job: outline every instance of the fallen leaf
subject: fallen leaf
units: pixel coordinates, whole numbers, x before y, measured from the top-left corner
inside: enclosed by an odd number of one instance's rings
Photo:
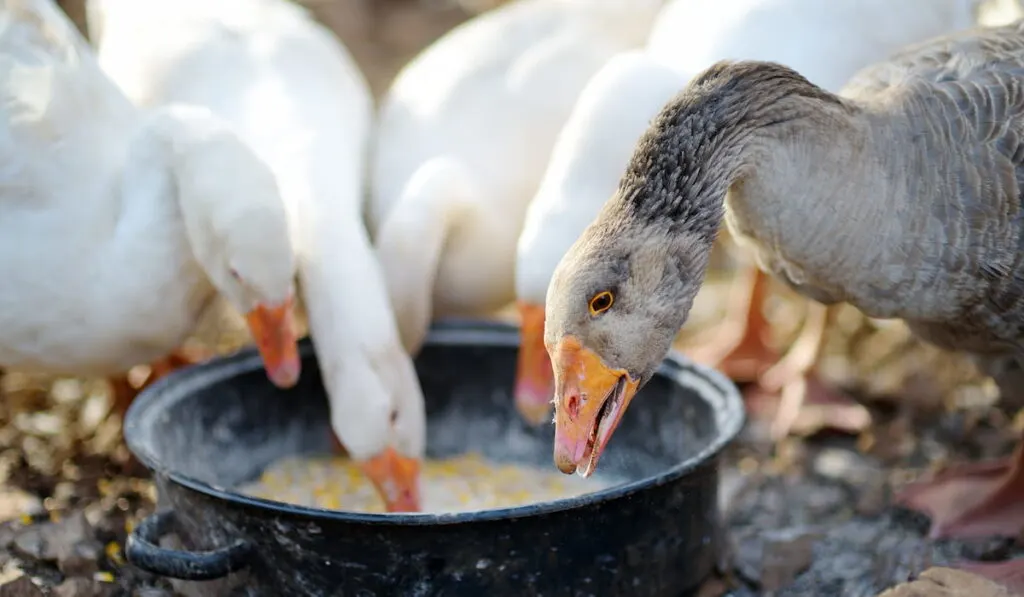
[[[933,567],[923,572],[918,579],[896,586],[881,593],[876,597],[1013,597],[1012,593],[1004,587],[980,576],[962,570],[940,567]]]

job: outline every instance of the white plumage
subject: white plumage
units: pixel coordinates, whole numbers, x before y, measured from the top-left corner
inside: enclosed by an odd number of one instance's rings
[[[294,261],[283,220],[284,209],[270,173],[221,122],[206,110],[171,106],[148,112],[138,111],[99,69],[89,47],[51,0],[3,0],[0,5],[0,251],[6,257],[0,261],[0,365],[24,370],[77,375],[114,375],[172,352],[191,331],[201,310],[219,291],[240,312],[285,301],[291,293]]]
[[[514,299],[515,247],[526,208],[547,163],[553,141],[587,79],[614,53],[642,45],[662,0],[518,0],[462,24],[430,46],[400,72],[382,105],[374,162],[370,220],[404,344],[412,352],[417,352],[432,317],[485,314],[501,308]]]
[[[414,460],[422,457],[425,439],[423,397],[410,359],[400,344],[382,278],[361,214],[366,152],[372,121],[372,98],[361,74],[345,48],[301,8],[281,0],[94,0],[93,14],[98,14],[101,64],[138,104],[149,106],[180,102],[206,106],[223,116],[272,168],[288,209],[301,286],[319,362],[332,406],[332,427],[355,459],[370,459],[391,448]]]

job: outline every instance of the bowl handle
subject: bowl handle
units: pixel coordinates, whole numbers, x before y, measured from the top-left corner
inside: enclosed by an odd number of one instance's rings
[[[141,569],[154,574],[183,580],[202,581],[218,579],[248,566],[252,545],[245,541],[239,540],[229,546],[209,551],[197,552],[181,551],[159,547],[159,541],[161,537],[171,532],[176,523],[176,517],[173,511],[166,510],[155,513],[144,520],[130,533],[125,546],[125,554],[129,562]]]

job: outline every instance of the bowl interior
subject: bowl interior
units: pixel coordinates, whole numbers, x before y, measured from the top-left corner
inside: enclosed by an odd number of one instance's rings
[[[303,370],[298,386],[282,391],[268,382],[256,355],[247,353],[167,377],[139,398],[129,412],[126,431],[129,446],[143,461],[159,470],[177,473],[219,489],[230,489],[255,478],[269,465],[285,456],[328,453],[330,441],[328,404],[310,343],[303,344]],[[493,460],[552,467],[553,424],[534,429],[523,422],[514,408],[512,392],[517,346],[517,329],[505,326],[435,328],[415,362],[426,398],[428,418],[428,456],[444,457],[474,450]],[[707,454],[735,434],[742,416],[738,398],[727,400],[735,389],[717,375],[667,360],[660,373],[636,396],[604,453],[596,474],[622,482],[637,481],[692,462],[700,454]]]

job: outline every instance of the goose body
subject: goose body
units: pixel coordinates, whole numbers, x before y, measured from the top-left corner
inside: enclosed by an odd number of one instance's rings
[[[436,41],[400,72],[382,104],[373,167],[373,188],[369,217],[404,344],[411,353],[418,350],[432,316],[479,315],[500,309],[514,299],[515,247],[527,205],[534,193],[558,131],[588,77],[615,53],[643,44],[661,0],[517,0],[463,24]]]
[[[298,375],[298,360],[285,306],[291,298],[294,259],[281,218],[285,211],[270,172],[222,123],[206,110],[177,106],[140,112],[99,69],[92,52],[75,28],[51,0],[5,0],[0,3],[0,150],[5,165],[0,172],[0,274],[5,281],[0,291],[0,366],[30,371],[85,376],[112,376],[169,354],[190,333],[204,307],[219,293],[241,312],[249,314],[278,339],[260,345],[278,358],[267,366],[274,380],[290,386]],[[232,173],[241,168],[252,173],[242,180]]]
[[[589,473],[637,390],[650,378],[686,317],[703,279],[710,249],[723,218],[738,241],[754,250],[760,265],[807,297],[828,304],[846,300],[872,317],[903,318],[919,336],[942,347],[969,352],[1009,376],[996,375],[1005,397],[1020,396],[1019,376],[1024,337],[1024,150],[1024,22],[965,31],[912,46],[858,73],[838,95],[818,87],[788,67],[768,62],[720,62],[699,75],[659,113],[639,143],[615,194],[566,254],[555,272],[547,298],[547,341],[556,373],[556,461],[562,470]],[[931,514],[934,536],[1016,535],[1024,525],[1020,508],[1024,451],[1011,460],[951,471],[902,495],[902,502]],[[1020,561],[989,569],[993,575],[1020,578]]]
[[[345,48],[302,9],[284,0],[183,0],[172,3],[144,0],[96,0],[101,65],[140,106],[157,106],[172,102],[203,106],[222,116],[273,170],[288,209],[292,240],[298,259],[298,276],[320,367],[332,408],[332,426],[340,441],[374,481],[391,510],[418,510],[418,462],[424,453],[425,429],[423,396],[410,359],[401,346],[381,273],[362,219],[363,174],[372,115],[372,98],[361,74]]]
[[[645,47],[604,66],[587,85],[558,140],[536,195],[530,205],[517,248],[516,297],[535,317],[523,326],[516,399],[521,412],[536,420],[546,420],[551,396],[551,370],[543,345],[543,300],[558,260],[614,192],[633,147],[647,123],[686,81],[722,58],[768,60],[786,64],[825,89],[835,92],[860,69],[885,58],[903,46],[973,25],[978,0],[922,0],[896,4],[882,0],[839,0],[823,3],[816,0],[725,0],[711,4],[679,0],[667,3],[658,15]],[[754,298],[746,309],[753,309],[746,331],[750,347],[763,343],[765,321],[760,314],[761,302]],[[724,370],[742,379],[747,376],[728,363],[720,363]],[[746,319],[742,313],[728,317],[731,323]],[[739,358],[743,370],[750,358]],[[717,330],[718,340],[730,335]],[[767,356],[771,351],[762,349],[754,352]]]
[[[826,304],[849,302],[873,318],[903,318],[918,335],[944,348],[982,354],[1017,354],[1024,338],[1024,214],[1021,210],[1021,192],[1024,187],[1024,159],[1015,154],[1024,126],[1024,102],[1015,97],[1024,68],[1024,39],[1017,24],[1006,27],[959,34],[899,53],[886,62],[859,72],[839,95],[858,110],[827,132],[834,136],[845,129],[865,146],[848,142],[812,162],[823,171],[799,186],[829,182],[831,201],[810,190],[788,200],[767,187],[804,173],[797,168],[782,168],[783,152],[772,158],[779,170],[762,183],[728,193],[726,222],[740,242],[752,250],[763,267],[803,295]],[[853,160],[840,177],[835,175],[841,159]],[[808,208],[801,217],[792,212],[793,200]],[[804,225],[806,234],[792,233]]]
[[[897,3],[880,0],[840,0],[824,3],[813,0],[725,0],[713,4],[714,16],[708,15],[706,5],[686,0],[673,0],[659,13],[646,46],[650,53],[692,77],[722,59],[771,61],[791,66],[814,84],[837,93],[852,75],[868,65],[884,60],[903,46],[973,26],[982,0],[913,0]]]

